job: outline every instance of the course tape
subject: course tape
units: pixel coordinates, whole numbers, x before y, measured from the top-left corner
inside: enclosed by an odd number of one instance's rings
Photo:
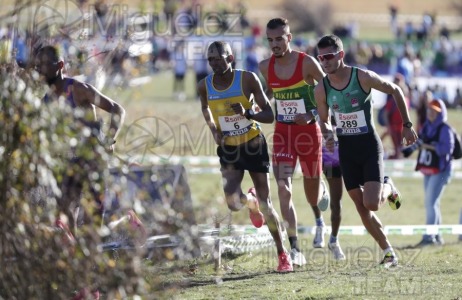
[[[214,237],[210,236],[202,237],[201,241],[206,244],[211,245],[218,239],[220,241],[221,253],[233,253],[238,254],[255,251],[264,248],[269,247],[274,245],[274,241],[270,233],[264,233],[245,235],[240,236],[220,237]]]
[[[462,235],[462,225],[456,224],[454,225],[389,225],[384,227],[384,233],[388,235],[409,235],[432,234],[439,234]],[[238,225],[234,225],[230,227],[226,227],[219,230],[217,229],[205,229],[206,225],[200,225],[203,229],[202,230],[203,236],[219,236],[230,232],[234,235],[241,234],[270,234],[266,226],[258,229],[254,227],[245,225],[240,226]],[[364,235],[368,234],[367,230],[362,226],[340,226],[339,235]],[[316,231],[316,226],[305,226],[297,228],[300,234],[310,234],[314,235]],[[325,226],[325,230],[326,234],[330,234],[332,230],[330,226]]]
[[[273,239],[267,227],[257,228],[250,226],[242,226],[234,225],[219,229],[207,229],[205,225],[200,225],[202,236],[201,238],[202,242],[210,246],[218,239],[220,243],[222,253],[228,252],[238,254],[255,251],[266,247],[270,247],[274,245]],[[386,235],[411,235],[434,234],[443,234],[462,235],[462,225],[391,225],[383,227]],[[367,230],[362,226],[341,226],[339,230],[339,235],[368,235]],[[316,231],[316,226],[307,226],[303,227],[298,227],[298,232],[302,234],[309,234],[314,235]],[[325,226],[325,233],[330,234],[332,230],[330,226]]]
[[[219,158],[215,156],[178,156],[162,157],[154,155],[147,155],[145,156],[133,156],[126,160],[131,161],[135,161],[144,164],[151,164],[155,165],[164,164],[182,164],[188,166],[187,171],[192,174],[220,174],[219,165]],[[389,176],[404,178],[421,178],[424,176],[419,172],[415,172],[415,165],[416,163],[414,159],[403,159],[399,160],[384,160],[384,173]],[[462,160],[453,161],[453,178],[462,178]],[[300,173],[300,166],[297,164],[297,173]]]
[[[275,245],[272,237],[267,227],[257,228],[252,226],[240,225],[233,225],[224,227],[219,229],[211,228],[207,225],[199,225],[200,241],[202,248],[207,252],[212,252],[216,241],[220,241],[221,253],[229,253],[240,254],[259,250],[263,248],[270,247]],[[412,235],[433,234],[462,235],[462,225],[391,225],[383,227],[385,235]],[[171,235],[162,235],[148,238],[147,243],[142,247],[148,249],[179,246],[181,242]],[[367,230],[362,226],[341,226],[339,230],[339,235],[368,235]],[[135,249],[132,245],[128,245],[123,242],[110,242],[100,246],[103,251],[120,250],[124,249],[126,250]],[[309,234],[314,235],[316,231],[316,226],[306,226],[302,227],[298,227],[298,232],[302,234]],[[325,230],[326,234],[331,234],[331,226],[325,226]],[[282,236],[285,237],[285,231]]]

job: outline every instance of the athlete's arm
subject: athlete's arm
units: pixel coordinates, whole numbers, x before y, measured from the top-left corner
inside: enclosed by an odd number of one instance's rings
[[[112,139],[114,143],[119,133],[125,118],[125,111],[123,107],[119,104],[105,95],[103,94],[90,84],[77,81],[74,81],[73,86],[73,94],[74,100],[78,106],[87,107],[93,105],[111,114],[109,129],[107,136],[108,138]]]
[[[222,143],[222,135],[217,128],[212,117],[212,114],[209,107],[207,99],[205,81],[203,78],[198,84],[198,93],[200,98],[202,110],[202,113],[206,123],[211,131],[212,134],[217,145],[221,145]]]
[[[260,108],[260,112],[256,113],[252,118],[256,121],[263,123],[272,123],[274,120],[274,114],[267,97],[264,91],[261,83],[259,79],[255,73],[251,72],[243,72],[243,86],[244,92],[245,94],[247,89],[254,97],[255,102]]]
[[[303,74],[305,81],[309,84],[314,85],[317,83],[321,82],[325,74],[322,69],[322,68],[316,59],[309,55],[304,57],[303,66]]]
[[[401,88],[397,85],[389,81],[385,80],[380,76],[373,71],[358,69],[358,77],[361,87],[366,91],[370,91],[371,89],[375,89],[384,93],[392,95],[396,103],[401,115],[404,124],[405,123],[410,122],[410,118],[405,99],[404,94]],[[409,145],[413,143],[417,140],[417,135],[413,128],[409,128],[403,127],[403,135],[406,141],[406,144]]]
[[[322,79],[325,75],[321,67],[317,61],[311,56],[306,55],[308,56],[304,56],[303,65],[303,77],[306,83],[313,86],[317,83],[322,81]],[[308,124],[313,121],[317,117],[308,110],[305,114],[297,114],[294,119],[294,122],[299,125],[304,125]],[[321,123],[321,127],[323,126]]]
[[[272,101],[274,94],[273,96],[273,91],[269,86],[268,77],[269,59],[265,59],[259,63],[259,70],[263,77],[266,83],[266,86],[265,93],[267,97],[270,101]]]
[[[323,136],[326,142],[326,148],[333,153],[334,149],[334,136],[332,131],[332,127],[330,123],[329,112],[329,108],[327,104],[326,93],[323,81],[320,81],[316,86],[314,90],[314,95],[320,120],[320,125]]]

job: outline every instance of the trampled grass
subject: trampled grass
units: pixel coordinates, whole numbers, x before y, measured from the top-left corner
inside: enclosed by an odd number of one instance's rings
[[[400,261],[400,266],[391,270],[384,270],[376,266],[384,255],[370,235],[344,235],[338,236],[347,258],[345,262],[335,263],[328,249],[312,249],[312,235],[300,235],[300,244],[309,264],[290,274],[278,274],[274,271],[277,266],[275,249],[271,247],[255,253],[250,253],[234,258],[223,256],[222,270],[215,272],[209,255],[198,261],[199,266],[195,274],[182,273],[180,277],[170,276],[165,278],[170,287],[181,283],[181,288],[175,291],[174,299],[388,299],[456,299],[462,295],[462,288],[459,283],[462,278],[462,273],[457,266],[462,262],[461,243],[456,235],[443,235],[447,245],[420,249],[408,249],[420,241],[420,235],[389,235],[388,238],[397,251]],[[377,213],[384,225],[411,225],[424,224],[424,216],[422,179],[395,179],[405,199],[405,204],[397,211],[392,211],[386,204]],[[218,215],[224,215],[227,211],[221,195],[220,179],[210,175],[190,175],[189,179],[192,190],[194,205],[209,208],[209,212],[215,208]],[[461,207],[459,197],[462,187],[459,180],[453,180],[445,192],[442,202],[443,224],[457,224]],[[304,198],[301,182],[294,182],[294,200],[301,226],[314,226],[314,217]],[[343,200],[342,225],[362,225],[350,198],[345,194]],[[249,224],[246,210],[233,214],[232,224]],[[210,223],[213,219],[202,219],[204,209],[196,209],[198,222]],[[274,207],[279,211],[279,203],[273,187],[272,191]],[[329,226],[329,211],[323,215]],[[250,184],[247,177],[244,184]]]
[[[462,294],[462,288],[459,282],[462,278],[462,272],[458,266],[462,260],[459,243],[433,248],[398,250],[400,258],[400,266],[388,270],[376,266],[382,255],[369,237],[344,237],[343,242],[347,260],[342,262],[333,262],[327,249],[305,250],[309,265],[287,274],[279,274],[274,271],[276,267],[276,258],[274,249],[256,253],[249,253],[233,259],[224,259],[225,270],[214,272],[212,264],[200,265],[194,275],[183,272],[179,274],[164,274],[161,267],[151,267],[151,271],[164,275],[166,286],[183,286],[164,295],[175,299],[458,299]],[[399,237],[400,243],[407,243],[413,238]]]

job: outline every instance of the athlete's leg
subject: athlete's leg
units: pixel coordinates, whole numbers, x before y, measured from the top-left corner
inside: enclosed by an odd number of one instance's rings
[[[363,193],[362,188],[356,188],[348,191],[348,193],[353,201],[360,216],[363,224],[369,233],[377,242],[382,249],[386,249],[391,246],[383,230],[383,226],[381,222],[378,218],[373,211],[366,207],[365,203],[370,203],[365,201],[366,193]],[[366,182],[364,189],[366,186],[373,186],[375,190],[381,189],[381,183],[377,182]]]
[[[249,172],[255,187],[258,201],[260,205],[260,209],[264,216],[269,230],[275,242],[278,253],[279,254],[285,251],[282,241],[281,225],[280,224],[278,215],[272,204],[269,193],[270,190],[269,185],[269,175],[266,173],[253,172]]]
[[[279,162],[281,163],[273,164],[273,170],[276,181],[277,182],[278,194],[280,204],[280,208],[283,219],[287,224],[287,232],[289,237],[297,237],[297,216],[295,207],[292,200],[292,178],[294,170],[292,163]]]
[[[74,175],[68,175],[68,173],[64,174],[63,179],[61,186],[61,196],[58,197],[57,201],[57,205],[61,213],[62,213],[66,216],[69,229],[74,236],[76,235],[77,227],[77,221],[79,213],[79,209],[81,196],[83,188],[81,181],[78,176],[75,175],[76,174],[71,172],[69,173]],[[71,163],[67,166],[75,172],[75,164]]]
[[[317,220],[321,217],[321,212],[317,205],[320,197],[320,181],[321,181],[320,177],[313,177],[309,178],[304,176],[303,180],[304,190],[306,198],[312,209]]]
[[[242,192],[241,183],[243,179],[244,175],[244,171],[231,168],[221,168],[222,177],[224,194],[225,194],[225,199],[229,209],[232,211],[238,211],[246,204],[248,200],[247,196]]]
[[[293,125],[277,123],[275,128],[275,132],[273,138],[273,172],[276,180],[282,217],[285,222],[290,244],[292,249],[299,250],[297,238],[297,216],[295,207],[292,200],[292,181],[297,159],[295,152],[294,154],[292,137],[293,133]]]
[[[341,201],[343,193],[343,182],[342,177],[327,177],[328,185],[329,185],[330,197],[331,221],[332,232],[331,235],[337,238],[341,220]]]

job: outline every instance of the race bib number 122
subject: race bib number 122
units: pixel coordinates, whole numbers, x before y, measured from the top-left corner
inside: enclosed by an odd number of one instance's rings
[[[306,112],[305,104],[302,98],[297,100],[276,100],[277,113],[277,121],[282,122],[293,122],[294,119],[296,114],[305,114]]]

